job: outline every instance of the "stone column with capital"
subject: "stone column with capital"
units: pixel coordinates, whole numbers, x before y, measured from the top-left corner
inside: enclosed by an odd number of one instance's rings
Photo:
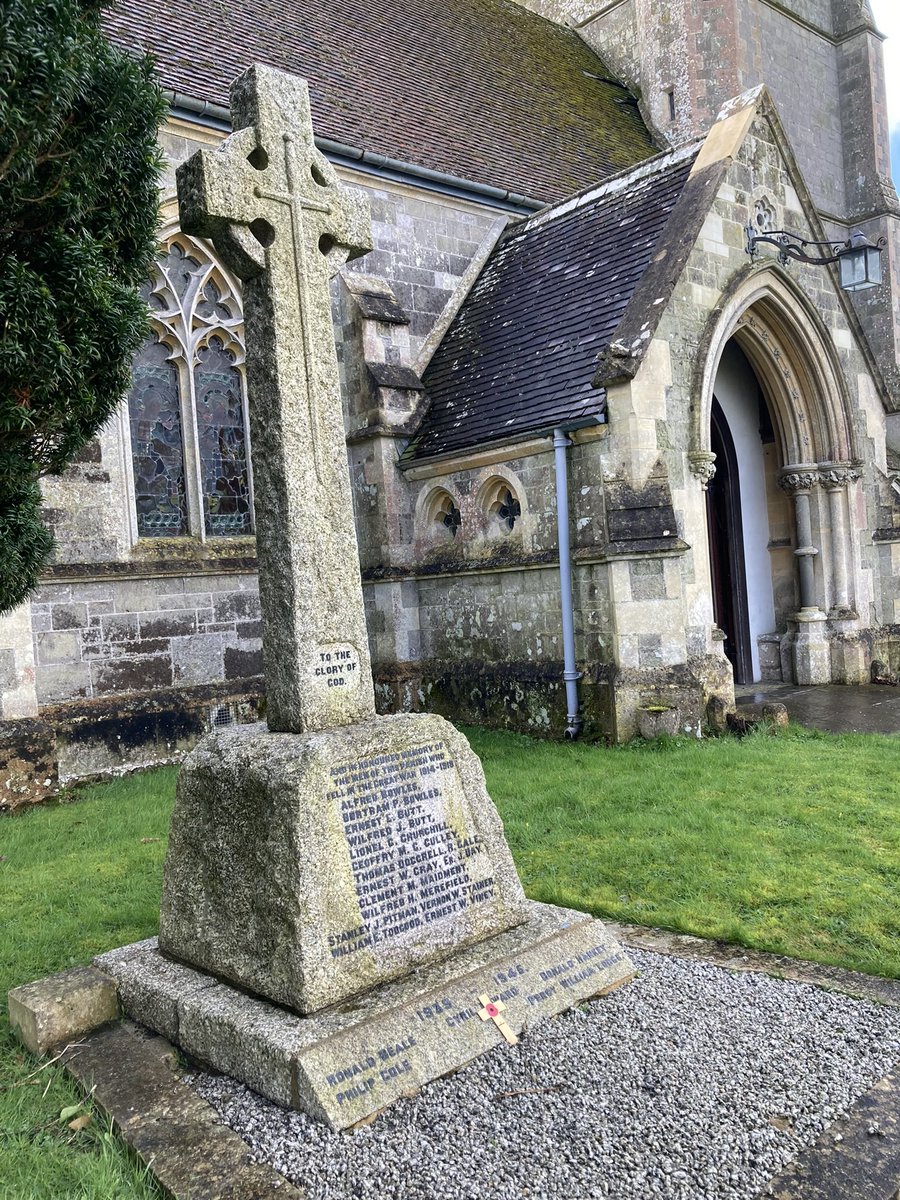
[[[794,552],[797,558],[800,581],[800,607],[803,612],[820,613],[815,596],[815,568],[814,561],[820,552],[813,544],[810,498],[812,490],[818,485],[818,473],[814,466],[788,467],[778,480],[779,486],[794,498],[797,539],[798,544]]]
[[[833,592],[831,609],[829,615],[837,619],[852,619],[856,617],[850,596],[848,560],[849,554],[847,516],[847,494],[849,485],[860,477],[860,471],[847,464],[833,464],[819,471],[819,481],[828,498],[831,524],[832,574]]]
[[[813,465],[788,466],[778,480],[779,486],[794,498],[798,546],[794,551],[797,557],[800,581],[800,610],[794,615],[788,637],[795,680],[798,684],[816,684],[829,682],[831,678],[830,649],[825,633],[826,616],[816,602],[815,579],[815,560],[819,553],[813,543],[811,505],[811,493],[819,482],[817,466]]]

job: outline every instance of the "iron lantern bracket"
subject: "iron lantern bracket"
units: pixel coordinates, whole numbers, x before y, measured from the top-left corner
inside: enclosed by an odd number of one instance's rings
[[[785,230],[777,230],[758,233],[751,224],[745,227],[747,239],[746,251],[753,261],[761,244],[769,244],[778,248],[778,262],[786,268],[792,260],[809,265],[822,266],[836,264],[846,255],[860,247],[853,237],[843,242],[821,242],[809,240]],[[885,237],[880,237],[877,243],[871,244],[874,248],[883,249],[887,243]],[[811,255],[810,250],[818,252]]]

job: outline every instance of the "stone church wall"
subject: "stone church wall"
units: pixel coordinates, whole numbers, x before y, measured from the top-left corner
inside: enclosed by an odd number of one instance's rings
[[[412,467],[403,500],[409,536],[405,544],[392,546],[392,563],[365,562],[364,577],[378,697],[383,709],[424,707],[481,723],[558,734],[565,727],[566,700],[562,679],[563,665],[554,467],[549,438],[536,439],[528,456],[516,448],[485,455],[489,463]],[[587,732],[597,734],[608,728],[605,697],[594,687],[611,660],[610,619],[605,572],[596,567],[605,554],[605,523],[599,449],[605,429],[582,432],[570,451],[570,497],[576,629],[576,654],[583,673],[582,690]],[[444,494],[454,499],[461,516],[455,537],[434,518],[433,499]],[[521,510],[510,530],[491,509],[494,497],[508,488]]]
[[[780,0],[780,7],[801,20],[822,30],[831,32],[833,27],[832,0]]]
[[[646,0],[628,0],[623,4],[599,5],[579,19],[584,20],[581,35],[629,82],[640,88],[644,113],[664,140],[676,143],[706,131],[725,101],[763,82],[769,87],[779,106],[806,179],[818,205],[835,216],[846,214],[842,86],[838,67],[841,50],[836,40],[831,0],[800,0],[773,6],[754,0],[729,0],[717,15],[712,6],[681,3],[660,8]],[[675,118],[670,115],[668,92],[674,92]]]
[[[765,51],[765,71],[762,81],[745,74],[745,86],[750,87],[761,81],[768,85],[779,110],[805,180],[818,207],[828,213],[838,216],[849,215],[844,182],[845,171],[839,66],[840,50],[825,36],[800,24],[786,20],[784,14],[760,3],[757,7],[759,44]],[[827,4],[801,6],[811,8],[828,8]]]
[[[31,732],[23,753],[59,759],[59,782],[174,758],[213,722],[255,718],[262,698],[261,633],[253,538],[138,538],[133,508],[128,417],[124,407],[63,475],[44,480],[45,516],[58,541],[53,564],[34,598],[0,625],[0,719],[40,715],[42,733]],[[370,194],[375,248],[359,266],[388,280],[408,319],[407,362],[412,364],[473,259],[492,245],[503,223],[494,209],[346,170],[344,177]],[[175,167],[199,146],[218,143],[221,133],[172,120],[160,135],[167,159],[161,195],[171,208]],[[378,646],[378,611],[370,594],[375,615],[373,639]],[[22,699],[19,683],[24,674],[30,699]],[[16,794],[5,799],[0,788],[0,805],[16,802]],[[419,644],[407,645],[409,652],[421,653]]]
[[[665,462],[681,537],[692,548],[679,559],[688,637],[708,637],[712,627],[703,495],[688,462],[689,451],[698,449],[696,428],[703,365],[715,349],[710,340],[717,321],[724,320],[731,297],[750,285],[759,272],[746,257],[744,231],[749,207],[760,197],[772,205],[777,226],[803,231],[806,224],[798,196],[785,174],[781,149],[767,121],[758,117],[717,197],[656,333],[657,344],[664,348],[662,376],[643,377],[647,363],[628,389],[609,394],[612,427],[623,420],[618,407],[650,403],[661,383],[666,411],[655,438],[644,431],[645,444],[639,448],[646,460],[658,452]],[[859,618],[829,620],[830,678],[843,682],[866,682],[872,657],[881,645],[885,659],[896,659],[897,581],[895,547],[879,544],[877,531],[896,511],[887,474],[884,411],[844,306],[827,272],[793,264],[786,276],[803,292],[827,331],[847,392],[846,413],[852,427],[852,444],[834,457],[862,462],[862,479],[850,483],[846,500],[853,530],[848,564],[851,580],[851,603]],[[774,591],[780,616],[778,634],[784,636],[788,612],[796,607],[794,550],[797,546],[792,521],[786,518],[784,497],[770,496],[770,529]],[[815,486],[811,494],[816,548],[816,603],[823,612],[833,611],[835,596],[831,507],[823,486]],[[827,403],[810,380],[804,382],[785,352],[773,341],[770,348],[781,376],[797,403],[812,403],[811,416],[799,420],[816,422],[815,437],[827,441],[822,431],[835,417],[816,405]],[[798,462],[818,453],[811,440]],[[752,332],[765,341],[771,336],[761,325]],[[784,554],[782,532],[790,532],[791,543]],[[698,626],[691,626],[689,613],[701,617]],[[634,458],[638,450],[632,445],[623,449]],[[659,627],[666,627],[660,610]]]
[[[31,605],[37,668],[36,689],[40,706],[80,699],[96,699],[118,694],[254,679],[262,674],[260,609],[254,574],[221,574],[141,579],[105,579],[44,585],[34,596]]]

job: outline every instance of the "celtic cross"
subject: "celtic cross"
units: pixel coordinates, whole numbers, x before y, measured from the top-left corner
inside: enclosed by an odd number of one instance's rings
[[[258,64],[239,77],[230,88],[234,133],[216,150],[200,150],[178,169],[177,179],[182,229],[211,239],[225,264],[243,281],[251,442],[269,728],[300,733],[361,721],[374,715],[374,701],[350,489],[329,283],[341,263],[370,249],[370,220],[365,196],[341,184],[331,164],[315,148],[306,82]]]

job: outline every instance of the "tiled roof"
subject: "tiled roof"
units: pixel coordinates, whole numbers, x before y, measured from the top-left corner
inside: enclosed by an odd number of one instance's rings
[[[495,441],[510,441],[557,426],[591,422],[605,407],[605,390],[592,387],[597,355],[609,342],[650,259],[687,178],[696,149],[668,155],[539,214],[511,230],[501,240],[434,355],[423,378],[431,407],[403,458],[407,461],[463,450]]]
[[[103,18],[112,40],[130,49],[147,49],[155,56],[164,87],[194,98],[227,106],[229,82],[255,60],[308,78],[316,134],[365,150],[546,201],[554,200],[651,156],[655,147],[627,91],[605,80],[610,72],[574,32],[553,24],[509,0],[120,0]]]

